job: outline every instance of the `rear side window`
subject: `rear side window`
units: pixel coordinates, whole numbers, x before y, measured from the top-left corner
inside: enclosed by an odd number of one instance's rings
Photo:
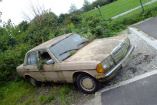
[[[38,61],[37,58],[37,52],[33,52],[29,54],[28,53],[27,60],[27,65],[36,65]]]

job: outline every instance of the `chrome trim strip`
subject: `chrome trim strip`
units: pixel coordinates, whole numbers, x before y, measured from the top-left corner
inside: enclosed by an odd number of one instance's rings
[[[122,45],[124,42],[121,42],[112,50],[111,55],[113,55],[113,53],[120,49]]]
[[[50,70],[46,71],[44,70],[40,72],[56,72],[67,71],[77,71],[90,70],[97,70],[95,69],[82,69],[76,70],[72,69],[74,70]],[[40,71],[32,71],[26,70],[28,71],[16,71],[19,72],[38,72]]]
[[[127,59],[132,52],[133,52],[134,48],[134,46],[130,46],[130,50],[129,48],[128,52],[124,58],[117,64],[116,65],[115,67],[114,67],[106,73],[104,74],[104,78],[108,78],[110,76],[115,72],[119,70],[118,68],[123,65],[121,64],[123,63],[125,59]]]
[[[112,51],[110,54],[115,64],[117,64],[115,58],[114,57],[114,53],[118,51],[119,50],[123,50],[121,48],[124,43],[125,42],[120,42]]]

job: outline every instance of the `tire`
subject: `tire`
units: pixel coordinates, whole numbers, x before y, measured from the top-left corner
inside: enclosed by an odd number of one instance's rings
[[[30,77],[28,78],[30,82],[33,86],[40,86],[40,82],[36,81],[34,78]]]
[[[89,75],[84,73],[82,73],[78,75],[76,82],[78,88],[85,93],[90,94],[94,93],[100,88],[100,84],[96,79]]]

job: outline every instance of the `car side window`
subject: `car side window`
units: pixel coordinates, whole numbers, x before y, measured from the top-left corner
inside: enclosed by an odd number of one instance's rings
[[[41,50],[39,51],[38,52],[39,60],[42,60],[46,61],[45,64],[48,60],[48,62],[52,61],[50,62],[54,62],[54,61],[46,50]]]
[[[43,50],[39,50],[41,51],[38,51],[38,55],[40,60],[50,60],[51,58],[47,51]]]
[[[54,64],[55,62],[54,61],[46,50],[41,50],[37,52],[39,53],[38,54],[39,60],[41,60],[45,62],[44,64]]]
[[[29,54],[28,53],[27,60],[27,65],[36,65],[38,61],[37,56],[37,52],[33,52]]]

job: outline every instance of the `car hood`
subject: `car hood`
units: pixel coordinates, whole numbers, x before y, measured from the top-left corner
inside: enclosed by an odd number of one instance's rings
[[[76,53],[64,62],[82,61],[102,61],[108,57],[112,51],[119,43],[124,41],[127,37],[121,36],[115,36],[117,37],[113,37],[107,38],[97,39],[93,41],[84,47],[82,48]]]

